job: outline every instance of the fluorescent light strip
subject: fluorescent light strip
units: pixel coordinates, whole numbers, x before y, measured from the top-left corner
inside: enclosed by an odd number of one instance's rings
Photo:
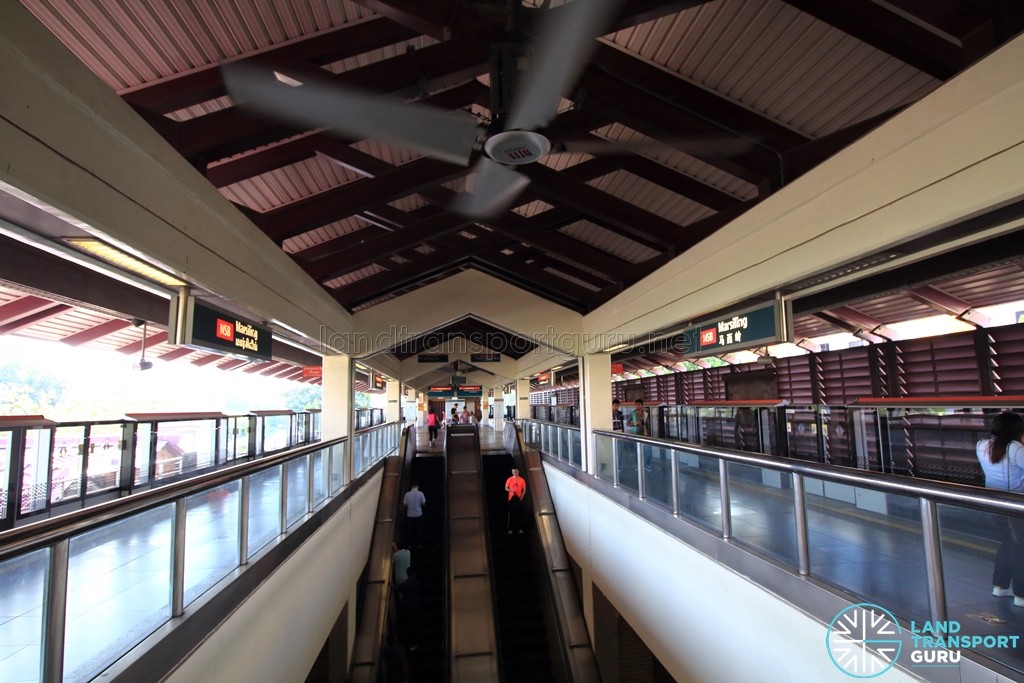
[[[31,245],[41,250],[77,264],[106,276],[155,295],[170,300],[172,293],[137,275],[118,270],[107,263],[57,242],[52,241],[0,218],[0,234]]]

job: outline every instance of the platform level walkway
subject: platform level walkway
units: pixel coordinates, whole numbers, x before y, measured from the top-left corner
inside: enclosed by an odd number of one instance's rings
[[[1015,607],[1013,598],[993,596],[992,570],[1007,515],[1024,517],[1024,501],[1019,496],[972,487],[854,470],[628,436],[611,432],[596,432],[596,468],[598,476],[622,492],[778,562],[794,571],[820,580],[861,601],[879,605],[906,622],[957,620],[966,634],[1024,637],[1024,607]],[[563,446],[580,443],[578,429],[527,420],[523,429],[526,442],[562,466],[577,470],[581,467],[578,451]],[[1016,647],[985,649],[982,655],[1024,673],[1024,641]]]

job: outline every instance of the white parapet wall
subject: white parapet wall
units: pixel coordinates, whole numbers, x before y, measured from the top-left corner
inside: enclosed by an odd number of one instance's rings
[[[383,474],[381,469],[285,562],[202,643],[165,681],[169,683],[193,683],[197,681],[216,681],[220,683],[263,681],[278,683],[303,683],[337,619],[355,592],[356,583],[367,561]]]
[[[826,647],[828,625],[807,614],[743,576],[722,565],[553,467],[544,467],[565,543],[572,556],[678,683],[720,683],[724,681],[757,681],[761,683],[792,683],[796,681],[848,683],[852,678],[832,663]],[[921,680],[902,669],[890,669],[883,677],[887,683]]]

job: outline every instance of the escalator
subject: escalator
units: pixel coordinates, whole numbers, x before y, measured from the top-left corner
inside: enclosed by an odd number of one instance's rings
[[[407,649],[409,680],[420,682],[445,681],[447,668],[446,609],[445,595],[447,576],[444,526],[446,497],[444,467],[444,458],[439,456],[424,456],[421,452],[413,460],[410,473],[410,483],[418,483],[426,498],[419,547],[411,547],[412,563],[420,582],[418,622],[413,629],[411,641],[403,643]]]
[[[494,593],[496,627],[504,683],[542,683],[555,680],[543,610],[544,597],[536,578],[532,539],[536,533],[530,522],[531,514],[524,512],[525,533],[508,533],[506,505],[507,497],[504,486],[513,466],[513,457],[507,454],[483,454],[483,469]]]

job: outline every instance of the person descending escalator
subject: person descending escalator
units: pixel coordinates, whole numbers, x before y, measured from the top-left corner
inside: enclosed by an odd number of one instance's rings
[[[509,535],[516,531],[521,534],[524,533],[523,526],[523,500],[526,490],[526,480],[519,476],[519,471],[516,467],[511,469],[512,474],[506,481],[504,490],[508,493],[507,510],[507,530]]]

